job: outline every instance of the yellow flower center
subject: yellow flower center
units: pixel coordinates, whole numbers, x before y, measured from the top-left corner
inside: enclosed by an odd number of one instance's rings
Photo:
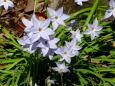
[[[92,30],[93,32],[95,28],[92,28]]]
[[[41,31],[44,29],[40,28],[38,30],[39,32],[43,32]]]
[[[58,18],[58,16],[55,16],[56,21]]]
[[[5,3],[7,0],[4,0]]]
[[[61,68],[60,71],[64,71],[64,68]]]
[[[115,8],[112,9],[115,10]]]
[[[66,55],[67,53],[65,50],[64,54]]]

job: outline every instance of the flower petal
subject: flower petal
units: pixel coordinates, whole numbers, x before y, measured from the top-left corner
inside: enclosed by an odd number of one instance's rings
[[[50,39],[47,33],[48,32],[43,31],[45,32],[40,33],[40,36],[44,39],[49,40]]]
[[[58,24],[66,26],[63,20],[61,18],[57,20]]]
[[[63,16],[61,18],[64,20],[70,17],[69,15],[63,14]]]
[[[8,10],[8,3],[5,3],[3,4],[5,9]]]
[[[98,26],[98,21],[96,17],[93,23],[94,28],[96,26]]]
[[[25,44],[24,40],[17,40],[19,44],[24,45],[25,45]]]
[[[108,18],[112,16],[112,12],[109,12],[111,13],[106,12],[104,18],[104,19]]]
[[[53,29],[54,31],[58,28],[59,24],[55,22],[52,22]]]
[[[91,33],[91,40],[94,40],[95,36],[95,33]]]
[[[49,50],[50,49],[46,47],[41,49],[42,51],[43,56],[46,56]]]
[[[48,19],[47,19],[42,23],[41,23],[40,27],[45,28],[45,29],[48,28],[49,24],[50,24],[50,20]]]
[[[39,40],[40,38],[40,34],[34,34],[30,37],[32,38],[30,39],[32,43],[33,43]]]
[[[47,8],[48,12],[52,18],[52,16],[55,16],[56,12],[51,8]]]
[[[63,14],[63,7],[62,7],[58,9],[57,12],[58,17],[62,16]]]
[[[6,2],[8,3],[10,7],[14,7],[14,6],[13,2],[9,1]]]
[[[50,35],[54,34],[54,31],[52,29],[48,28],[44,31],[46,31],[48,35]]]
[[[27,19],[23,17],[22,20],[23,24],[28,28],[31,28],[33,25],[33,23]]]

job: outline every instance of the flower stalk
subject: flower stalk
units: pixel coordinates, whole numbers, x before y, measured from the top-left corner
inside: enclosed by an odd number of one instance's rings
[[[96,0],[89,14],[89,16],[88,16],[84,25],[83,31],[87,30],[86,29],[86,26],[90,21],[98,5],[99,1],[100,0]]]

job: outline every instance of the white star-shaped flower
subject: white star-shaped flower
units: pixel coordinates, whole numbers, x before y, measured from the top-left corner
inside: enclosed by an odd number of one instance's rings
[[[72,62],[71,61],[71,58],[75,56],[78,56],[78,50],[82,49],[81,48],[81,47],[76,45],[76,41],[74,40],[70,41],[72,42],[66,42],[66,45],[63,47],[58,48],[55,52],[57,54],[61,56],[62,57],[58,60],[60,61],[64,61],[64,60],[68,63]]]
[[[37,51],[37,48],[38,42],[36,42],[32,43],[29,37],[25,35],[22,40],[17,40],[19,44],[23,45],[22,46],[22,50],[25,51],[29,51],[30,55],[31,54],[35,52],[36,49]]]
[[[50,85],[55,83],[55,80],[51,79],[53,80],[51,80],[49,75],[46,79],[46,82],[48,86],[52,86]]]
[[[114,0],[110,0],[109,5],[110,6],[108,10],[106,10],[103,20],[104,19],[108,18],[112,16],[115,18],[115,1]]]
[[[61,56],[62,57],[58,60],[60,61],[64,61],[64,60],[68,63],[72,62],[71,61],[71,57],[73,57],[73,53],[69,50],[71,49],[65,46],[63,47],[61,47],[56,50],[55,53]]]
[[[77,41],[80,42],[81,42],[81,38],[84,36],[80,34],[80,30],[78,29],[75,31],[71,31],[72,35],[72,39]]]
[[[24,32],[27,32],[25,33],[31,32],[31,28],[32,30],[34,26],[35,29],[37,26],[36,22],[38,22],[38,19],[37,19],[35,14],[33,14],[31,18],[31,20],[29,20],[23,17],[22,20],[22,21],[25,26]]]
[[[45,56],[47,56],[45,55],[51,56],[53,53],[54,55],[53,50],[58,48],[56,44],[59,40],[58,38],[53,38],[49,40],[41,39],[39,41],[40,43],[36,46],[42,49],[41,50],[44,57]],[[51,59],[50,56],[49,59]]]
[[[70,72],[71,71],[67,68],[69,67],[65,65],[65,63],[60,64],[56,63],[57,67],[51,68],[55,71],[56,71],[61,74],[62,73]]]
[[[96,37],[94,36],[99,36],[100,33],[99,32],[103,27],[102,26],[98,26],[98,22],[97,18],[96,18],[93,23],[94,24],[88,24],[88,29],[84,32],[82,33],[86,34],[90,34],[91,36],[91,40],[92,40]]]
[[[8,0],[0,0],[0,6],[4,6],[5,10],[8,10],[8,7],[14,7],[14,5],[12,1]]]
[[[48,27],[50,23],[50,21],[51,20],[47,19],[43,21],[38,20],[35,15],[34,13],[30,21],[27,19],[26,18],[22,18],[22,21],[23,23],[26,27],[24,31],[25,31],[30,38],[31,42],[33,43],[39,40],[40,38],[40,37],[44,39],[49,40],[49,38],[50,40],[49,35],[51,35],[55,32],[51,29],[49,28]]]
[[[73,55],[74,56],[78,56],[79,54],[78,50],[79,50],[83,47],[81,47],[77,45],[76,44],[76,40],[72,40],[71,42],[66,42],[66,45],[70,50]]]
[[[60,8],[56,11],[51,8],[49,8],[47,9],[50,16],[50,18],[52,22],[53,30],[55,31],[59,25],[63,25],[66,26],[64,22],[65,19],[69,18],[69,16],[65,14],[63,14],[63,8],[64,7]]]
[[[89,0],[74,0],[78,5],[82,6],[83,5],[82,2],[85,2]]]
[[[50,24],[50,20],[48,19],[44,20],[46,21],[38,21],[40,20],[36,21],[36,26],[32,28],[30,33],[32,33],[31,38],[32,43],[33,42],[37,41],[41,38],[48,40],[50,40],[50,39],[49,35],[50,36],[55,33],[54,32],[52,29],[48,28],[49,24]]]

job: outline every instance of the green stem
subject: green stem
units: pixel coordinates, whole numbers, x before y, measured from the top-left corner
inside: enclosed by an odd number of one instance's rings
[[[72,14],[71,13],[69,18],[64,21],[67,22],[74,18],[78,15],[85,12],[90,10],[92,8],[85,8],[87,9],[83,9],[79,11]]]
[[[96,41],[94,41],[86,47],[83,49],[81,53],[85,52],[83,51],[88,49],[86,48],[88,48],[97,42],[105,40],[106,37],[111,35],[114,34],[115,34],[115,32],[108,34],[104,36],[103,36]],[[102,38],[103,38],[103,39],[102,40]],[[82,46],[83,46],[83,45],[82,44]]]
[[[34,12],[33,13],[37,12],[36,11],[36,6],[37,0],[34,0]]]
[[[62,86],[63,86],[63,73],[61,73],[60,76],[61,76],[61,80]]]
[[[83,31],[85,31],[86,27],[86,26],[90,21],[98,5],[99,1],[100,0],[96,0],[88,16],[84,25]]]

